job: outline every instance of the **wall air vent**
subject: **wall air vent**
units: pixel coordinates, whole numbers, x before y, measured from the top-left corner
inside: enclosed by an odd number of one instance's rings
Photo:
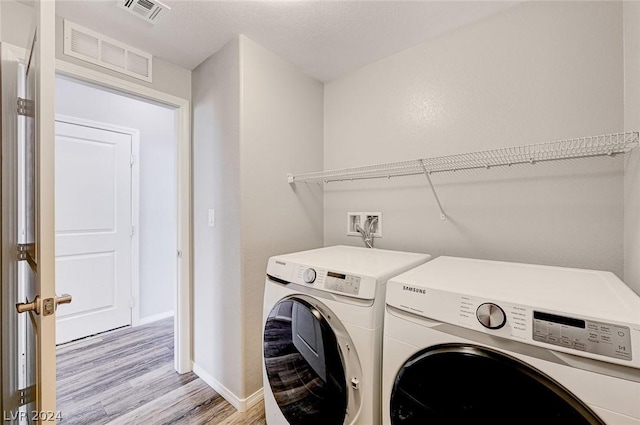
[[[64,19],[64,54],[88,62],[152,83],[152,55],[88,29]]]
[[[170,7],[157,0],[117,0],[117,4],[121,7],[127,10],[148,22],[155,24],[160,16],[164,14],[163,12],[165,9],[170,10]]]

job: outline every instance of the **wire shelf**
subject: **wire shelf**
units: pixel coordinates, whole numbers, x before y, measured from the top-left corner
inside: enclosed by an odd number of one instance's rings
[[[300,174],[294,175],[289,173],[288,178],[289,183],[306,182],[329,182],[396,177],[424,174],[428,176],[434,173],[451,172],[463,170],[486,169],[512,165],[601,156],[610,156],[627,153],[639,145],[639,132],[627,132],[534,144],[436,157],[426,158],[325,171]]]

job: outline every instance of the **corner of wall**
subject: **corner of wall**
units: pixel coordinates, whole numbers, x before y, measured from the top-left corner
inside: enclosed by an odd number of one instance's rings
[[[194,338],[193,357],[200,375],[207,377],[209,385],[223,388],[230,400],[242,400],[244,396],[244,363],[238,360],[243,358],[243,324],[241,320],[242,298],[241,228],[239,134],[240,129],[239,102],[239,45],[237,39],[233,39],[193,70],[192,78],[193,104],[193,236],[194,243],[193,268],[193,332]],[[208,212],[211,208],[215,210],[216,223],[214,227],[208,225]]]
[[[246,393],[252,393],[262,386],[262,325],[264,280],[268,258],[277,254],[321,247],[323,243],[323,191],[314,187],[293,188],[287,182],[287,173],[322,169],[323,119],[323,84],[303,72],[280,56],[242,34],[239,38],[241,82],[240,145],[243,291],[242,308],[244,339],[243,351],[245,367],[244,376]]]
[[[219,394],[235,408],[240,412],[244,412],[246,411],[258,403],[263,399],[263,388],[260,388],[246,398],[240,398],[212,376],[203,368],[194,362],[192,368],[194,373]]]

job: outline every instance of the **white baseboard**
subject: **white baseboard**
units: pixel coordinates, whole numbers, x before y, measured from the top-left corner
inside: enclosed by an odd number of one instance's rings
[[[261,388],[256,391],[248,397],[245,400],[246,406],[246,410],[247,410],[260,402],[264,397],[264,394],[262,386]]]
[[[263,397],[263,388],[261,388],[246,398],[240,398],[214,378],[201,367],[195,363],[193,363],[193,372],[197,375],[207,384],[218,393],[234,407],[240,412],[244,412],[259,402]]]
[[[137,323],[133,323],[132,326],[133,327],[139,326],[151,323],[167,318],[175,316],[173,311],[169,311],[167,312],[166,312],[138,319]]]

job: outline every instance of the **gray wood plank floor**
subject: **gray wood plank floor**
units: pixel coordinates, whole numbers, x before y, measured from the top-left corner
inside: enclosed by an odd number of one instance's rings
[[[237,412],[231,405],[193,373],[177,374],[173,368],[173,319],[166,319],[151,324],[134,328],[125,328],[67,344],[59,346],[57,350],[57,406],[62,416],[61,425],[85,425],[178,424],[201,425],[266,425],[263,402],[243,413]]]

